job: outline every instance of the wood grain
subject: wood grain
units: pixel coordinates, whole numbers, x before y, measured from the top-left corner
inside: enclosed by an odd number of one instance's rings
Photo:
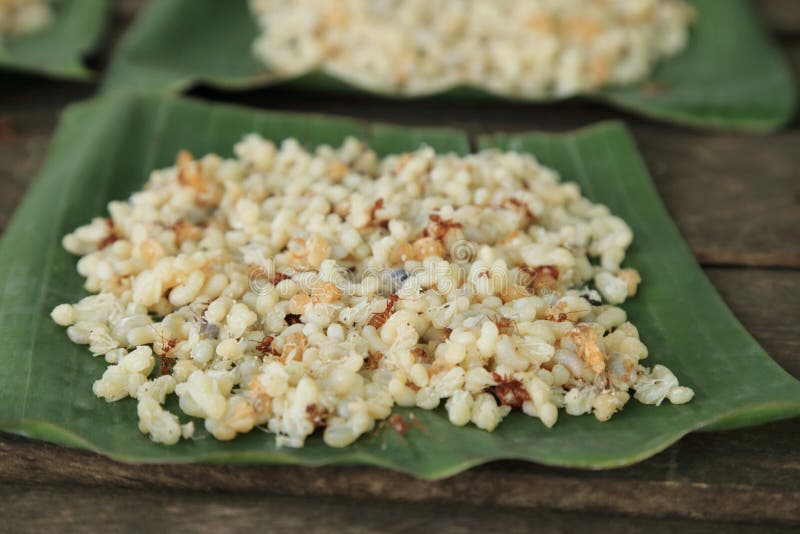
[[[786,370],[794,376],[800,379],[800,335],[798,335],[798,323],[800,319],[800,270],[732,269],[708,268],[704,271],[730,308],[745,327],[771,356]]]
[[[93,89],[92,85],[47,81],[33,77],[0,73],[0,233],[4,230],[14,211],[44,160],[48,146],[60,112],[69,103],[89,96]]]
[[[660,194],[670,213],[700,262],[705,265],[771,266],[800,267],[800,241],[797,237],[800,223],[800,181],[796,172],[800,165],[800,129],[758,137],[680,132],[652,127],[642,127],[635,130],[636,137]]]
[[[794,454],[800,421],[771,424],[760,429],[691,435],[651,460],[623,470],[599,472],[578,472],[507,461],[483,466],[442,481],[427,482],[377,468],[268,466],[164,465],[135,466],[116,463],[94,454],[9,436],[0,441],[0,479],[7,485],[33,484],[44,485],[61,484],[120,489],[220,492],[319,498],[345,498],[360,502],[374,499],[401,503],[491,506],[619,514],[636,517],[698,519],[724,521],[765,521],[800,525],[800,466]]]
[[[584,530],[589,525],[595,530],[611,530],[618,534],[646,531],[651,534],[663,534],[679,531],[689,534],[717,529],[733,533],[789,532],[791,527],[785,526],[618,517],[605,514],[567,513],[541,509],[529,510],[461,505],[398,504],[375,501],[363,501],[356,505],[349,501],[329,499],[304,499],[236,493],[218,495],[188,491],[155,491],[97,488],[77,488],[70,486],[23,486],[15,488],[0,488],[0,530],[18,533],[108,531],[128,530],[143,531],[164,531],[176,534],[204,531],[223,532],[244,531],[319,534],[334,532],[379,533],[434,532],[441,534],[457,534],[473,532],[493,532],[502,526],[503,533],[512,534],[536,531],[574,532]]]
[[[626,469],[598,472],[570,471],[514,462],[492,463],[440,482],[424,482],[376,468],[302,468],[286,466],[160,465],[136,466],[117,463],[95,454],[0,434],[0,532],[167,529],[174,531],[267,529],[284,532],[400,532],[418,530],[448,533],[481,530],[527,531],[533,528],[571,532],[590,526],[622,532],[708,531],[755,532],[800,524],[800,419],[739,431],[693,434],[648,461]],[[278,109],[335,113],[402,124],[455,126],[474,134],[502,130],[567,130],[602,119],[623,118],[630,126],[665,204],[716,288],[748,330],[787,371],[800,377],[800,240],[797,233],[800,226],[800,129],[797,122],[784,132],[767,136],[691,132],[579,101],[543,106],[517,106],[500,103],[472,104],[425,100],[414,103],[291,93],[279,87],[233,95],[198,89],[196,96]],[[0,74],[0,233],[43,160],[59,111],[68,103],[91,96],[97,87]],[[757,4],[778,35],[796,71],[800,73],[800,3],[796,0],[758,0]],[[143,0],[122,0],[115,4],[114,27],[93,64],[103,68],[111,48]]]
[[[786,38],[800,36],[800,3],[796,0],[758,0],[757,5],[764,18],[766,24],[770,27],[780,36]]]

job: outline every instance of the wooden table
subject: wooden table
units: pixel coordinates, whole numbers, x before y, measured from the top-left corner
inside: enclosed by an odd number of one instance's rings
[[[304,468],[277,466],[134,466],[116,463],[97,455],[0,433],[0,531],[78,530],[89,522],[98,530],[114,527],[193,531],[201,527],[317,532],[342,531],[406,531],[417,528],[447,532],[497,528],[516,533],[536,527],[557,530],[610,526],[619,531],[761,530],[788,529],[800,523],[800,419],[738,431],[693,434],[648,461],[629,468],[599,472],[582,472],[515,462],[497,462],[439,482],[425,482],[376,468]],[[711,281],[744,325],[785,369],[800,378],[800,123],[782,132],[763,136],[689,131],[625,115],[668,209]],[[325,112],[413,125],[450,125],[474,133],[529,129],[562,130],[621,114],[598,105],[574,102],[545,106],[420,102],[401,103],[319,95],[299,95],[275,88],[233,95],[202,89],[195,95],[277,109]],[[0,227],[2,231],[41,163],[60,110],[68,103],[91,96],[97,87],[0,74]],[[800,3],[795,0],[760,0],[765,20],[775,31],[796,72],[800,72]],[[111,45],[137,9],[139,0],[127,0],[116,5],[113,28],[96,63],[102,69]]]

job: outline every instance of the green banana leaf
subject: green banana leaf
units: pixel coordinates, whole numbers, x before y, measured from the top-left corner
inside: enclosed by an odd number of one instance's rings
[[[54,16],[51,24],[39,31],[32,34],[9,39],[0,45],[0,68],[9,69],[44,75],[57,78],[84,80],[91,78],[92,74],[83,64],[83,58],[97,43],[105,24],[108,8],[108,0],[62,0],[53,3]]]
[[[693,126],[757,131],[775,129],[788,121],[795,111],[795,86],[788,67],[747,0],[688,0],[697,10],[698,18],[687,50],[659,66],[648,81],[637,86],[609,88],[586,96],[649,117]],[[248,89],[268,84],[287,83],[296,87],[339,92],[370,94],[367,90],[353,86],[320,72],[312,72],[293,80],[281,79],[253,57],[252,44],[257,34],[257,27],[245,0],[161,0],[150,2],[119,46],[105,83],[106,91],[129,88],[159,91],[181,91],[199,82],[228,89]],[[440,94],[439,98],[505,98],[473,87],[461,86]],[[398,94],[382,93],[384,97],[403,98]]]
[[[462,132],[440,129],[410,129],[321,116],[266,112],[167,96],[118,94],[74,106],[65,113],[43,171],[7,229],[0,246],[0,412],[0,429],[46,440],[91,449],[127,462],[246,462],[315,465],[336,463],[378,465],[430,479],[448,476],[478,464],[499,459],[521,459],[554,465],[587,468],[606,468],[626,465],[650,457],[692,430],[736,427],[800,415],[800,383],[774,363],[735,319],[698,267],[661,203],[625,126],[613,121],[563,135],[537,133],[480,137],[479,147],[495,146],[534,153],[568,180],[578,181],[589,198],[606,204],[630,223],[636,237],[627,262],[641,272],[644,280],[639,295],[625,306],[651,352],[647,364],[666,363],[697,396],[687,405],[644,406],[632,401],[608,423],[600,423],[590,416],[572,417],[563,413],[552,430],[519,413],[512,413],[492,434],[471,427],[452,427],[444,411],[397,410],[406,417],[413,411],[417,423],[403,434],[381,425],[348,448],[331,449],[315,434],[302,449],[276,448],[273,435],[255,430],[230,442],[217,442],[199,427],[197,439],[169,447],[153,443],[137,429],[135,400],[129,399],[110,404],[94,397],[90,388],[106,367],[104,359],[92,357],[85,346],[73,345],[47,314],[58,303],[75,301],[85,295],[74,257],[61,248],[61,236],[93,217],[104,214],[107,201],[122,198],[141,187],[151,169],[171,165],[179,148],[201,154],[213,151],[230,157],[233,144],[251,130],[277,141],[292,135],[309,147],[322,143],[339,144],[347,134],[362,138],[382,154],[411,150],[425,142],[440,151],[469,152],[471,142]]]

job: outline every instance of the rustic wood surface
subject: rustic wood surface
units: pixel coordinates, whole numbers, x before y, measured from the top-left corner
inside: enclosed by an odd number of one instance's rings
[[[306,534],[323,534],[343,532],[380,533],[434,532],[441,533],[502,532],[512,534],[535,531],[576,532],[592,529],[612,528],[615,534],[643,532],[654,534],[707,532],[712,527],[727,533],[762,532],[777,533],[794,531],[790,526],[762,525],[735,523],[707,523],[688,520],[609,516],[601,512],[564,512],[548,510],[508,510],[490,507],[477,508],[458,504],[435,505],[379,502],[354,504],[352,500],[320,498],[311,503],[308,499],[285,497],[264,498],[250,493],[211,494],[191,491],[138,491],[90,487],[21,485],[0,488],[0,530],[17,533],[64,532],[87,532],[87,524],[102,525],[104,531],[122,530],[139,532],[152,525],[172,534],[193,533],[203,530],[214,532],[244,531],[251,532],[302,532]],[[48,509],[43,512],[42,503],[47,503]]]
[[[727,531],[773,531],[800,523],[800,419],[738,431],[692,434],[653,458],[630,468],[600,472],[581,472],[514,462],[492,463],[440,482],[426,482],[376,468],[301,468],[285,466],[134,466],[117,463],[97,455],[0,433],[0,532],[83,531],[89,523],[103,529],[157,527],[172,531],[264,529],[313,532],[398,532],[412,529],[460,532],[501,527],[511,533],[538,528],[568,532],[589,525],[625,532],[723,529]],[[572,102],[551,106],[524,106],[431,102],[395,103],[361,98],[303,94],[273,88],[232,95],[205,89],[193,91],[196,96],[276,109],[333,113],[402,124],[445,125],[463,128],[471,134],[529,129],[563,130],[604,119],[622,118],[628,122],[667,208],[715,287],[747,329],[786,370],[800,378],[800,179],[800,128],[797,121],[785,131],[764,136],[692,131],[650,122],[594,104]],[[90,97],[97,87],[0,73],[0,229],[1,233],[41,163],[60,110],[70,102]],[[758,4],[796,70],[800,73],[800,3],[796,0],[761,0]],[[116,5],[112,30],[94,64],[102,69],[111,46],[141,2],[125,0]]]

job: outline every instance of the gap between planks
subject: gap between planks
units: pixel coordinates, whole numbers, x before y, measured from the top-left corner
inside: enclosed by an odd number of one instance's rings
[[[374,501],[368,502],[338,499],[318,498],[311,502],[301,498],[255,495],[249,493],[211,494],[192,491],[159,491],[77,487],[73,486],[36,486],[22,485],[14,488],[0,488],[0,525],[5,524],[8,532],[105,532],[128,528],[132,525],[143,531],[158,530],[177,534],[201,531],[265,531],[310,534],[335,532],[384,533],[431,532],[442,534],[473,532],[495,532],[500,525],[505,534],[527,533],[535,525],[536,531],[578,532],[590,525],[593,530],[609,530],[621,534],[645,531],[654,534],[707,532],[711,529],[727,532],[790,532],[790,526],[710,522],[675,519],[657,519],[613,516],[602,513],[564,512],[539,509],[481,508],[468,505],[432,505]]]
[[[800,494],[796,476],[800,465],[790,463],[791,450],[784,451],[782,465],[776,466],[768,462],[761,466],[762,473],[745,482],[729,472],[752,456],[763,437],[748,445],[745,431],[692,435],[674,452],[663,454],[648,463],[617,471],[593,472],[558,469],[514,462],[503,462],[479,467],[441,481],[426,481],[374,467],[329,467],[311,468],[277,465],[131,465],[118,463],[92,453],[0,435],[0,477],[8,486],[26,484],[39,486],[54,485],[95,488],[101,492],[129,489],[147,492],[171,491],[182,499],[187,492],[213,494],[214,498],[240,493],[256,496],[287,496],[313,499],[337,498],[359,502],[380,500],[400,503],[486,507],[502,506],[526,510],[544,508],[566,512],[582,512],[625,515],[634,517],[699,519],[713,521],[764,521],[789,524],[800,524]],[[723,459],[709,458],[705,465],[699,465],[701,450],[714,454],[732,446],[746,449]],[[708,469],[719,470],[716,481],[709,476]]]
[[[800,38],[800,3],[796,0],[757,0],[756,4],[765,24],[773,30],[776,34],[782,38]]]

